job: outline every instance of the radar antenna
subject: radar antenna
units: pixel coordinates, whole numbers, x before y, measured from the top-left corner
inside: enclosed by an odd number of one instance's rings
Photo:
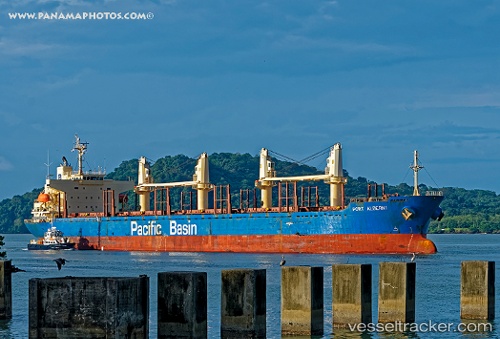
[[[88,142],[81,143],[79,138],[77,134],[75,134],[76,141],[72,151],[77,150],[78,152],[78,175],[83,175],[83,156],[87,149]]]

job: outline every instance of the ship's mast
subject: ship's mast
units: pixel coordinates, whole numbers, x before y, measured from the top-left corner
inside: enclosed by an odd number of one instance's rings
[[[344,186],[347,181],[343,176],[342,148],[341,143],[337,143],[330,149],[330,155],[327,160],[327,166],[324,173],[328,175],[324,182],[330,185],[330,207],[344,207]]]
[[[414,188],[413,195],[415,196],[419,196],[420,194],[418,186],[418,171],[425,167],[418,164],[418,152],[416,149],[414,152],[414,160],[413,165],[410,166],[410,167],[414,172]]]
[[[83,175],[83,156],[87,149],[88,142],[82,143],[80,142],[80,138],[75,133],[75,136],[76,140],[75,145],[72,151],[77,150],[78,152],[78,175]]]
[[[261,207],[266,209],[272,207],[272,189],[274,185],[273,181],[263,181],[262,179],[268,178],[272,178],[276,176],[276,172],[274,169],[274,164],[271,160],[268,154],[268,150],[262,147],[260,154],[260,159],[259,180],[256,181],[256,185],[261,191]]]
[[[139,160],[138,175],[138,187],[136,187],[136,191],[139,195],[140,212],[144,212],[148,210],[150,206],[150,194],[151,188],[147,187],[141,187],[141,185],[146,184],[152,184],[154,179],[150,175],[150,165],[148,161],[147,161],[145,157],[141,157]]]
[[[50,174],[50,167],[52,164],[50,161],[50,152],[48,149],[47,154],[47,163],[45,163],[45,164],[47,168],[47,174],[46,179],[50,179],[51,175]]]
[[[193,176],[193,181],[197,183],[192,186],[198,191],[197,209],[203,211],[208,209],[208,193],[213,187],[213,185],[209,183],[209,166],[208,157],[207,153],[202,153],[197,162],[197,164],[195,167],[195,173]]]

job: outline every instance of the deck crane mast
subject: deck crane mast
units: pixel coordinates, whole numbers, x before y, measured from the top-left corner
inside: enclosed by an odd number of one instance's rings
[[[342,147],[340,143],[337,143],[331,147],[329,156],[327,159],[327,165],[325,169],[325,174],[319,175],[292,176],[288,177],[276,177],[276,172],[274,169],[274,164],[268,154],[268,149],[262,148],[260,155],[260,167],[259,180],[256,181],[256,187],[261,188],[261,200],[263,208],[272,208],[272,187],[274,182],[320,181],[321,180],[330,185],[330,207],[344,207],[344,186],[347,180],[343,175],[342,154]]]
[[[192,186],[192,188],[198,190],[197,209],[200,210],[206,210],[208,207],[208,192],[215,186],[209,183],[209,169],[207,153],[202,153],[198,159],[192,181],[161,183],[154,183],[152,176],[150,174],[150,165],[146,158],[142,157],[139,159],[138,184],[135,188],[135,192],[140,195],[140,211],[144,212],[150,207],[150,198],[149,193],[155,188],[186,187]]]

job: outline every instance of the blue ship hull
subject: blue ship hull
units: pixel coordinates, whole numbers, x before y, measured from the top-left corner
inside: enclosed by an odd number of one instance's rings
[[[304,212],[267,212],[220,214],[209,214],[136,215],[107,217],[90,216],[67,218],[56,218],[51,223],[41,222],[32,222],[25,224],[34,236],[43,236],[44,231],[50,226],[55,226],[82,249],[165,251],[256,252],[305,253],[435,253],[435,246],[426,237],[430,220],[438,217],[441,212],[439,205],[444,196],[394,196],[385,200],[359,203],[351,202],[344,210]],[[405,219],[405,214],[410,212],[410,216]]]

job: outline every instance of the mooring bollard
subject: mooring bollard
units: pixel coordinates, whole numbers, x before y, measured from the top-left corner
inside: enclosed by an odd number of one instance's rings
[[[149,335],[149,277],[141,276],[137,278],[113,278],[97,277],[93,278],[73,277],[41,279],[29,279],[29,338],[142,338],[147,339]]]
[[[11,280],[12,269],[11,260],[0,260],[0,319],[12,319],[12,278]]]
[[[282,335],[323,335],[324,319],[323,272],[323,267],[319,267],[297,266],[298,267],[282,267],[281,272],[281,331]]]
[[[158,274],[158,338],[207,338],[207,272],[162,272]]]
[[[350,325],[362,323],[367,324],[372,322],[372,264],[336,264],[332,266],[332,298],[333,328],[344,328]]]
[[[489,261],[462,261],[461,266],[461,284],[460,305],[461,303],[460,315],[461,319],[480,320],[489,320],[494,319],[495,307],[495,262]]]
[[[221,276],[221,338],[266,338],[266,270],[262,269],[255,270],[247,269],[238,269],[236,270],[223,270]]]
[[[413,323],[415,320],[415,299],[416,263],[394,262],[381,262],[379,265],[379,284],[378,307],[378,322],[383,323],[391,323],[395,322],[408,323]]]

